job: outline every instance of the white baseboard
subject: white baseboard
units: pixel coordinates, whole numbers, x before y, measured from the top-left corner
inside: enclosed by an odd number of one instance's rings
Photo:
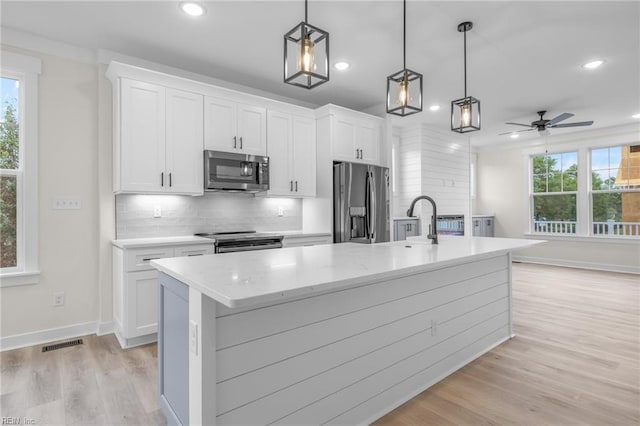
[[[114,333],[114,323],[115,322],[112,321],[108,322],[102,322],[98,323],[96,335],[101,336]]]
[[[640,274],[640,267],[622,265],[602,264],[587,262],[573,261],[569,260],[522,256],[513,255],[511,259],[515,262],[530,263],[573,268],[597,270],[636,274]]]
[[[102,325],[97,322],[89,322],[74,325],[44,330],[28,333],[10,336],[4,336],[0,337],[0,352],[8,350],[15,349],[42,344],[64,339],[74,338],[92,334],[96,334],[100,331]],[[106,331],[109,323],[103,323]],[[109,334],[105,332],[101,334]]]

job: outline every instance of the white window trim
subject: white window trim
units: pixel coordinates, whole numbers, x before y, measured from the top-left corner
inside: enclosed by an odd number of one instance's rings
[[[578,180],[577,203],[577,221],[576,234],[559,234],[537,233],[532,231],[532,219],[533,206],[532,199],[533,177],[533,164],[532,157],[546,154],[547,146],[538,146],[524,150],[521,157],[524,165],[522,169],[527,175],[524,180],[523,201],[527,203],[528,208],[524,210],[525,216],[523,235],[528,238],[539,239],[592,242],[632,244],[637,245],[639,237],[625,237],[593,236],[590,230],[592,222],[591,192],[590,188],[591,182],[591,150],[595,149],[627,145],[636,145],[640,143],[640,129],[633,127],[629,127],[630,131],[622,131],[618,135],[608,135],[604,131],[600,137],[592,136],[579,140],[555,145],[547,153],[551,155],[574,151],[578,151]]]
[[[22,199],[18,206],[18,268],[3,271],[0,275],[0,287],[37,284],[39,280],[39,270],[38,245],[39,231],[38,227],[39,217],[38,190],[38,78],[41,71],[41,61],[36,58],[2,50],[1,57],[1,74],[8,77],[15,76],[21,79],[24,83],[21,88],[22,101],[20,105],[21,126],[21,153],[22,181],[18,184],[22,186]]]

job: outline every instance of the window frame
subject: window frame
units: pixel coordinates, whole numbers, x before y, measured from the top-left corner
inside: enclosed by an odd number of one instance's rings
[[[17,170],[3,171],[3,175],[17,175],[17,267],[0,268],[0,287],[37,284],[39,280],[38,238],[39,234],[38,224],[39,220],[38,187],[38,81],[41,70],[41,60],[36,58],[7,51],[2,51],[2,66],[0,76],[20,81],[19,123],[20,153],[20,164]]]
[[[528,233],[532,235],[555,236],[574,236],[579,235],[581,227],[580,215],[581,211],[580,202],[580,190],[583,180],[581,175],[580,158],[580,153],[578,149],[568,149],[570,148],[550,152],[546,151],[543,153],[530,153],[528,156],[528,195]],[[577,183],[576,190],[572,191],[562,191],[564,185],[561,180],[561,191],[548,192],[534,192],[534,157],[548,157],[556,155],[573,154],[574,152],[576,157],[577,171],[576,177]],[[557,196],[559,195],[575,195],[576,199],[576,217],[575,232],[544,232],[535,230],[534,208],[535,204],[534,200],[536,196]],[[548,172],[547,174],[547,191],[548,189]],[[562,164],[561,166],[561,175],[562,173]]]
[[[623,143],[604,146],[589,147],[587,148],[589,169],[589,177],[587,189],[588,196],[589,218],[589,236],[598,239],[604,238],[628,240],[640,239],[640,235],[624,235],[598,234],[594,232],[594,227],[595,223],[593,213],[594,204],[593,199],[594,194],[613,194],[636,193],[640,193],[640,188],[629,188],[597,190],[593,190],[593,151],[605,149],[609,150],[613,148],[626,147],[640,145],[640,141],[636,143]],[[611,170],[609,162],[609,166],[608,170]]]

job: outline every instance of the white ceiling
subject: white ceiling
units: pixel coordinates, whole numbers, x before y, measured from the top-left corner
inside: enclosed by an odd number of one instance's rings
[[[457,31],[457,25],[466,19],[474,22],[474,29],[468,33],[468,94],[482,100],[482,131],[470,134],[473,145],[479,146],[509,141],[509,137],[496,134],[522,128],[503,124],[508,121],[529,123],[537,119],[536,110],[548,110],[547,119],[567,111],[576,115],[565,122],[595,120],[594,129],[635,122],[630,115],[640,113],[640,1],[533,1],[460,2],[456,1],[409,1],[407,5],[407,67],[424,74],[425,110],[416,119],[449,131],[450,100],[463,97],[462,34]],[[40,2],[3,0],[1,4],[2,27],[29,33],[85,48],[104,49],[256,88],[317,105],[332,103],[359,110],[375,110],[384,103],[387,76],[402,69],[402,1],[338,1],[310,0],[308,22],[330,32],[332,62],[344,59],[353,64],[347,72],[332,70],[331,81],[311,91],[283,84],[283,35],[304,18],[303,0],[275,1],[206,1],[207,14],[199,18],[188,17],[178,10],[178,1],[102,1]],[[605,65],[595,70],[585,70],[580,65],[597,58],[606,60]],[[566,134],[577,129],[552,129],[553,134]],[[443,106],[437,113],[427,110],[432,103]],[[522,139],[537,137],[536,131],[524,133]]]

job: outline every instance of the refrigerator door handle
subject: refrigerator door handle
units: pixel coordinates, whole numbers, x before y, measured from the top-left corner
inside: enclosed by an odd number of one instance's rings
[[[376,221],[377,201],[375,175],[373,172],[369,172],[370,178],[370,182],[369,189],[371,193],[370,198],[370,215],[369,213],[370,218],[369,239],[376,239],[375,227],[377,222]]]

